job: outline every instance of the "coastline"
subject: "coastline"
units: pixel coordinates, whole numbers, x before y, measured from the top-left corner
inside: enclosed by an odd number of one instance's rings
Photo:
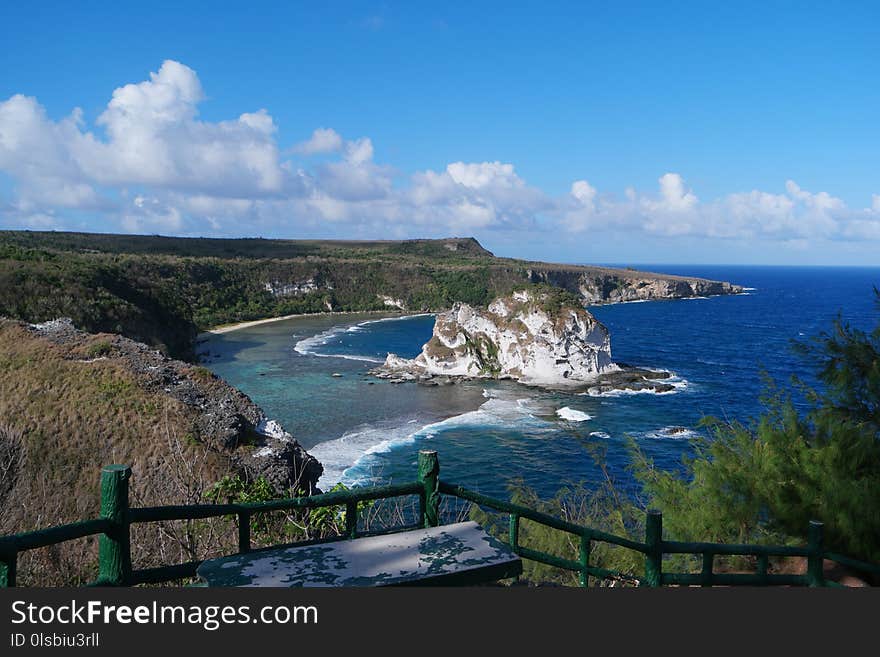
[[[331,311],[315,313],[299,313],[276,317],[241,322],[230,324],[219,325],[201,332],[197,336],[197,340],[209,337],[209,336],[223,334],[246,328],[264,324],[297,318],[343,315],[381,314],[391,316],[407,316],[413,314],[420,314],[402,311],[380,310],[366,310],[364,311]]]
[[[201,340],[211,336],[223,334],[259,325],[298,318],[344,315],[381,315],[405,317],[433,313],[422,311],[407,311],[399,310],[395,311],[389,310],[335,311],[328,311],[313,313],[298,313],[275,317],[219,325],[205,330],[197,334],[196,340]],[[706,296],[661,298],[651,299],[638,299],[622,301],[594,302],[583,307],[588,310],[592,307],[596,307],[635,303],[643,303],[655,301],[673,301],[695,299],[707,299],[715,297],[749,295],[748,291],[729,294],[714,294]],[[743,288],[743,290],[753,290],[756,288]]]

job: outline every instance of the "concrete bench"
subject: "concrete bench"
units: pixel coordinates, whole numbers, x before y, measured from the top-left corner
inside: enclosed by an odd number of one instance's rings
[[[197,572],[202,581],[209,586],[318,587],[414,585],[457,585],[483,583],[516,576],[522,573],[522,563],[519,557],[474,521],[314,545],[263,550],[205,561],[199,567]]]

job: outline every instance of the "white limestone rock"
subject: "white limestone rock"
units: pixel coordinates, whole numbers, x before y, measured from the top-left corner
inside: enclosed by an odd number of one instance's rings
[[[403,300],[398,298],[394,298],[390,296],[386,295],[377,294],[377,298],[383,302],[385,306],[402,310],[406,310],[405,304]]]
[[[599,375],[619,369],[611,360],[610,341],[608,330],[580,305],[554,304],[553,293],[529,290],[496,299],[485,310],[458,303],[451,310],[437,315],[432,338],[424,345],[420,355],[410,361],[390,353],[379,373],[392,376],[425,374],[434,376],[498,378],[511,378],[526,384],[549,385],[576,385],[595,380]]]

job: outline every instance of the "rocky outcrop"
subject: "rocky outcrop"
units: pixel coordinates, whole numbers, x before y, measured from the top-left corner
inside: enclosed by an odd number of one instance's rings
[[[305,451],[297,441],[276,422],[267,420],[264,413],[249,397],[203,367],[172,359],[142,343],[114,334],[93,335],[76,329],[70,319],[63,318],[39,324],[24,325],[28,330],[52,343],[66,347],[67,357],[86,361],[111,360],[133,374],[144,391],[170,396],[190,410],[192,441],[229,458],[230,469],[252,480],[263,475],[280,493],[295,489],[305,492],[314,491],[323,468],[319,462]]]
[[[584,305],[591,305],[646,300],[678,299],[743,293],[743,287],[731,283],[698,278],[690,278],[664,274],[655,274],[633,270],[590,267],[555,267],[547,265],[527,269],[526,274],[530,282],[556,286],[578,295]]]
[[[424,346],[420,355],[409,361],[391,353],[376,374],[402,380],[412,380],[433,377],[462,377],[507,378],[530,384],[549,385],[578,385],[595,380],[602,374],[618,369],[611,361],[610,340],[607,329],[583,308],[554,290],[529,290],[516,291],[512,295],[495,299],[485,310],[457,303],[452,310],[437,315],[432,337]]]

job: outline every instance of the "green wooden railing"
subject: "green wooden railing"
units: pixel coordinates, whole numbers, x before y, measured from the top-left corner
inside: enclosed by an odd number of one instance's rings
[[[440,479],[437,452],[420,451],[418,463],[418,480],[410,483],[370,487],[250,504],[218,504],[129,508],[128,488],[132,470],[126,465],[109,465],[101,470],[101,518],[41,530],[0,537],[0,587],[15,586],[18,555],[22,552],[94,535],[99,535],[99,574],[92,586],[123,586],[174,581],[194,577],[200,560],[148,569],[132,569],[129,528],[136,523],[200,519],[224,516],[238,516],[238,553],[251,552],[251,517],[271,511],[306,510],[333,506],[345,506],[345,529],[340,537],[301,542],[294,545],[352,539],[369,534],[358,530],[358,503],[411,495],[419,495],[419,524],[374,533],[390,533],[420,527],[438,526],[441,521],[440,505],[443,494],[509,515],[508,541],[513,551],[523,558],[578,573],[580,586],[588,586],[591,578],[619,578],[650,587],[669,585],[754,585],[825,586],[837,584],[824,579],[823,560],[829,560],[864,573],[880,574],[880,566],[823,549],[822,523],[810,521],[806,547],[679,542],[662,540],[662,515],[656,511],[647,512],[643,543],[569,522],[523,506],[486,496]],[[573,535],[579,541],[579,559],[571,560],[520,545],[520,522],[524,519]],[[641,576],[605,569],[589,564],[593,543],[607,543],[645,555],[645,570]],[[757,556],[756,573],[715,573],[713,567],[715,556]],[[663,555],[684,554],[702,557],[702,570],[698,573],[663,572]],[[806,557],[806,574],[770,574],[769,557]]]

